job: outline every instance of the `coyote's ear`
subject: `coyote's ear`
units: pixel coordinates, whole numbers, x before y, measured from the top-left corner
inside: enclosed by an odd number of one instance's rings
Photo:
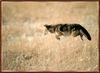
[[[44,24],[46,25],[44,25],[47,29],[51,28],[51,25]]]
[[[46,24],[43,26],[47,28],[49,26]]]
[[[47,25],[48,24],[43,25],[46,27]]]

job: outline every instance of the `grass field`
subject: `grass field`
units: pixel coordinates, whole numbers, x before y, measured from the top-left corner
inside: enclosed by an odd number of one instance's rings
[[[2,71],[98,71],[99,54],[98,50],[99,48],[98,47],[99,37],[98,39],[99,33],[99,25],[98,21],[99,3],[97,2],[81,2],[75,1],[77,2],[2,2]],[[57,40],[55,37],[55,34],[50,34],[44,35],[45,28],[44,25],[47,24],[57,24],[59,23],[76,23],[80,24],[87,29],[90,34],[92,38],[91,42],[84,37],[83,38],[84,40],[82,41],[79,36],[77,37],[70,36],[62,37],[61,36],[61,40]]]

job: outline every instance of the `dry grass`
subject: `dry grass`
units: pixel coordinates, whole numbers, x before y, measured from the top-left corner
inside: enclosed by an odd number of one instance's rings
[[[2,71],[98,71],[98,57],[99,59],[98,53],[99,55],[98,48],[98,34],[99,30],[98,25],[98,2],[41,2],[43,3],[37,2],[2,2],[2,49]],[[81,40],[80,37],[74,37],[70,36],[66,37],[62,37],[60,41],[56,39],[54,34],[52,34],[44,35],[44,31],[45,29],[43,25],[46,24],[56,24],[58,23],[78,23],[85,27],[89,32],[91,34],[92,40],[93,41],[88,41],[84,36],[84,41]]]

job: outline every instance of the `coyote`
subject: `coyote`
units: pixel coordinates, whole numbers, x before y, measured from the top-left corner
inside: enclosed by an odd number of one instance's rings
[[[63,36],[71,35],[75,37],[78,36],[80,36],[83,41],[83,35],[89,40],[91,40],[91,37],[87,30],[82,26],[79,24],[62,24],[50,25],[46,24],[44,25],[46,28],[46,32],[50,31],[48,32],[53,33],[57,33],[56,37],[59,41],[60,40],[60,36],[64,35]],[[45,34],[46,34],[46,33],[45,32]]]

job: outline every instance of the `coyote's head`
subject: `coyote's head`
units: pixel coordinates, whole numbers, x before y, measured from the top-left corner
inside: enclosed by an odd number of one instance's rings
[[[49,32],[54,33],[55,31],[55,27],[52,25],[48,25],[46,24],[44,25]]]

